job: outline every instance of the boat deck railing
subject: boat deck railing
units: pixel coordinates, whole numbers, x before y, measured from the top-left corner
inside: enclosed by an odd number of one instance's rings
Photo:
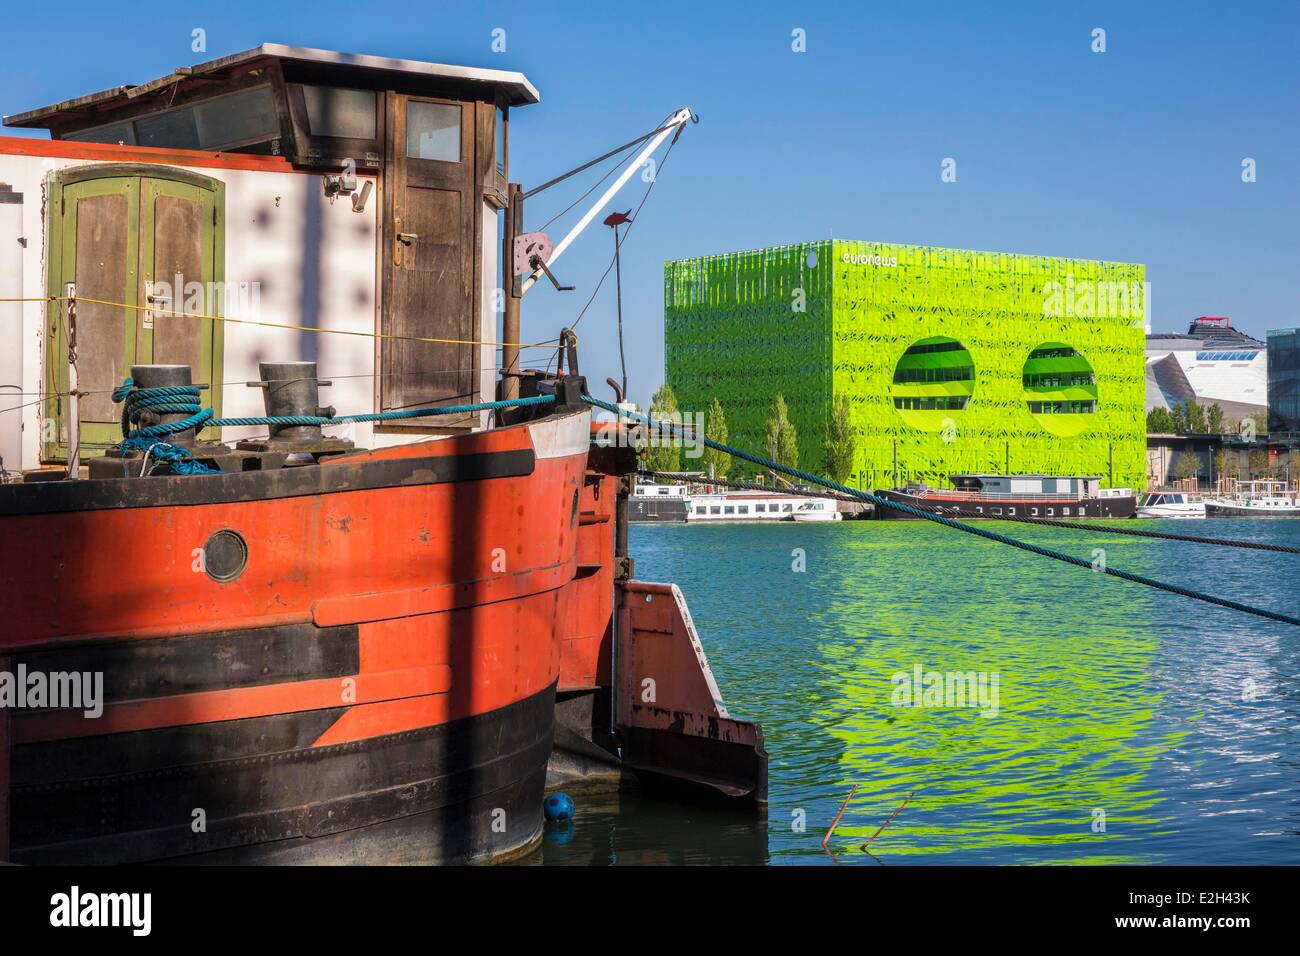
[[[1038,500],[1060,500],[1077,501],[1092,497],[1078,492],[1006,492],[976,491],[952,489],[924,489],[908,488],[902,492],[920,498],[956,498],[966,500],[992,500],[996,501],[1033,499]]]

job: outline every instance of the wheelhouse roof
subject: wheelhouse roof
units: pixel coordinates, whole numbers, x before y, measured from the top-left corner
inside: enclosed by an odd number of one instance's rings
[[[361,72],[403,74],[413,80],[443,80],[491,90],[501,95],[507,105],[516,106],[540,102],[540,94],[522,73],[298,47],[274,43],[266,43],[257,47],[189,67],[182,67],[167,75],[140,85],[121,85],[47,106],[4,117],[4,126],[43,128],[64,114],[81,112],[96,107],[102,108],[117,101],[125,103],[153,90],[190,78],[223,73],[258,60],[271,59],[311,65],[324,69],[337,69],[341,81],[350,73]]]

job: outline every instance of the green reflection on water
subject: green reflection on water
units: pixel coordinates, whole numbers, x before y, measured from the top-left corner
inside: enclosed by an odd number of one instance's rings
[[[1154,760],[1185,736],[1185,731],[1154,731],[1162,696],[1146,679],[1159,647],[1142,620],[1149,618],[1149,599],[1140,588],[986,542],[962,548],[925,546],[928,539],[954,532],[911,524],[871,523],[810,548],[810,569],[828,578],[810,626],[824,636],[817,646],[822,700],[835,702],[814,712],[819,723],[840,745],[836,770],[844,796],[855,783],[859,788],[833,838],[838,852],[853,855],[912,791],[917,793],[903,812],[870,846],[878,858],[934,857],[961,852],[963,860],[978,859],[978,851],[1010,847],[1033,848],[1033,862],[1150,863],[1140,841],[1161,831],[1160,797],[1146,781]],[[988,681],[997,674],[998,712],[986,717],[977,708],[894,706],[892,674],[919,666],[925,671],[984,672]],[[1151,574],[1139,551],[1097,534],[1074,532],[1058,544],[1090,560],[1096,547],[1124,569]],[[1105,833],[1092,831],[1094,809],[1105,811]],[[1053,545],[1044,529],[1034,529],[1034,540]]]

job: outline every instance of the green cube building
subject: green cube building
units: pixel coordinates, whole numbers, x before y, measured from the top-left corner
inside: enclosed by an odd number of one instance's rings
[[[851,484],[870,490],[921,481],[943,488],[953,473],[1100,475],[1105,486],[1141,489],[1145,483],[1145,265],[892,244],[828,240],[665,263],[665,376],[684,412],[702,414],[716,397],[725,411],[731,445],[766,454],[766,425],[776,394],[783,395],[798,433],[799,465],[818,472],[824,469],[826,431],[834,399],[846,396],[857,445]]]

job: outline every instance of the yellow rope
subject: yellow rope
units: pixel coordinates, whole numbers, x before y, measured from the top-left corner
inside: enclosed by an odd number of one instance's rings
[[[554,348],[559,340],[552,340],[531,344],[409,336],[384,333],[322,328],[281,323],[273,323],[196,313],[152,309],[148,307],[78,296],[46,296],[34,298],[2,298],[0,302],[36,302],[75,301],[143,311],[152,311],[159,316],[184,317],[289,330],[358,336],[373,338],[443,344],[457,344],[501,347],[532,348]]]

